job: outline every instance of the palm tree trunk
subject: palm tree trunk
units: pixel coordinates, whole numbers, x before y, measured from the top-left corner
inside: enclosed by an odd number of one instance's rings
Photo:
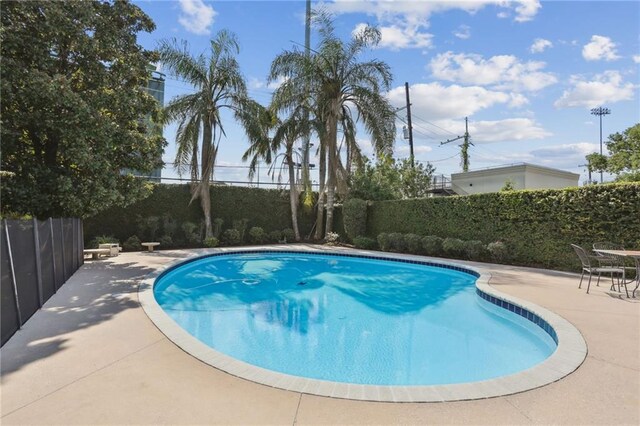
[[[291,154],[291,149],[288,149],[286,156],[288,164],[289,171],[290,191],[290,198],[292,221],[292,225],[296,241],[300,241],[300,235],[298,225],[297,211],[298,199],[298,195],[296,187],[295,178],[295,174],[294,167],[293,158]],[[289,146],[292,148],[292,145]]]
[[[323,238],[324,212],[324,198],[326,171],[326,141],[321,136],[320,145],[319,172],[319,187],[317,209],[317,214],[315,235],[315,239],[319,240]]]
[[[326,215],[325,238],[326,239],[329,233],[333,232],[333,215],[335,199],[337,159],[337,123],[338,113],[337,102],[331,110],[327,122],[327,149],[328,165],[327,194]]]
[[[213,147],[213,135],[212,126],[208,120],[204,122],[203,131],[202,156],[201,165],[202,169],[199,194],[202,209],[204,217],[205,227],[205,238],[209,238],[213,236],[210,210],[211,212],[210,183],[213,167],[213,163],[215,160],[215,153]]]

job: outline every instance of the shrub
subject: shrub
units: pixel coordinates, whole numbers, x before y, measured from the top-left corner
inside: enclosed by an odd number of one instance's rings
[[[574,270],[580,266],[574,253],[570,248],[570,243],[587,246],[596,241],[614,241],[632,247],[640,234],[640,223],[637,219],[640,208],[640,183],[614,183],[616,184],[589,185],[573,188],[541,190],[524,190],[478,194],[466,196],[386,201],[375,201],[367,208],[367,236],[394,231],[424,235],[433,235],[457,237],[463,240],[499,241],[508,242],[508,262],[521,265],[569,270]]]
[[[150,241],[155,241],[157,232],[159,229],[161,221],[160,217],[156,216],[150,216],[148,217],[139,217],[137,221],[138,231],[144,238],[148,238]]]
[[[390,251],[401,253],[406,251],[406,243],[403,234],[394,232],[389,234],[389,241]]]
[[[176,238],[176,233],[178,226],[177,221],[168,214],[164,214],[162,217],[162,226],[163,234],[172,238],[172,239]]]
[[[238,230],[236,229],[226,229],[222,234],[221,238],[221,242],[225,245],[237,245],[241,243],[240,234]]]
[[[222,231],[222,226],[224,222],[224,220],[220,218],[215,218],[213,222],[213,237],[218,238],[219,238]]]
[[[170,248],[174,245],[172,237],[168,235],[162,235],[164,236],[160,237],[159,241],[162,248]]]
[[[426,255],[433,256],[438,256],[442,255],[443,250],[442,246],[443,242],[442,238],[435,236],[426,236],[422,238],[422,245],[423,251]]]
[[[197,225],[191,222],[184,222],[181,227],[182,231],[183,231],[185,243],[189,245],[197,244],[200,242],[200,238]]]
[[[460,257],[464,256],[465,250],[465,246],[463,241],[459,239],[455,238],[447,238],[443,240],[442,247],[444,252],[448,255],[454,257]]]
[[[377,238],[377,240],[379,248],[383,251],[390,251],[391,249],[390,244],[390,240],[389,235],[391,234],[385,233],[380,233]]]
[[[478,240],[464,241],[464,249],[466,257],[471,260],[484,260],[486,257],[487,249],[483,242]]]
[[[206,238],[203,240],[203,244],[205,247],[212,248],[216,247],[219,245],[219,241],[217,238],[213,237],[208,237],[210,238]]]
[[[416,234],[405,234],[404,239],[406,247],[406,252],[414,254],[420,254],[423,252],[422,243],[422,237]]]
[[[283,240],[285,240],[285,242],[290,242],[295,241],[295,234],[293,230],[294,229],[287,228],[282,231]]]
[[[263,244],[267,239],[267,235],[263,229],[264,228],[258,227],[252,227],[249,231],[249,233],[250,241],[255,244]]]
[[[337,233],[333,232],[329,232],[326,237],[325,240],[326,243],[332,245],[333,245],[337,244],[340,238],[340,235]]]
[[[366,234],[367,206],[366,201],[357,198],[347,199],[343,205],[343,221],[345,233],[350,240],[354,240],[355,237],[361,236]]]
[[[238,231],[240,244],[241,243],[245,241],[245,235],[248,222],[248,219],[244,218],[243,219],[235,220],[233,222],[232,228]]]
[[[97,249],[99,245],[100,244],[115,243],[119,244],[119,240],[116,238],[112,236],[106,236],[102,235],[104,236],[97,236],[90,241],[87,248],[93,249]]]
[[[506,261],[508,257],[508,250],[506,244],[500,241],[496,241],[488,244],[487,249],[490,254],[491,258],[494,262],[501,263]]]
[[[128,251],[137,251],[141,249],[142,248],[141,243],[141,242],[138,236],[134,235],[130,237],[123,243],[123,250]]]
[[[268,233],[268,241],[273,243],[277,243],[281,241],[282,239],[282,231],[276,230],[275,230]]]
[[[358,236],[353,239],[353,241],[355,248],[367,250],[375,250],[377,246],[377,244],[375,240],[367,237]]]

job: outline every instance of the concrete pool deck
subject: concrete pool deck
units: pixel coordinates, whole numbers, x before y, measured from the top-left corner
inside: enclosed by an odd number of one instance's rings
[[[415,424],[640,424],[640,298],[630,299],[610,291],[606,279],[600,287],[592,286],[591,295],[577,289],[578,275],[542,270],[465,262],[458,263],[490,269],[492,276],[490,284],[500,291],[532,302],[559,314],[579,329],[588,344],[588,355],[581,367],[564,379],[540,388],[513,395],[482,400],[439,403],[386,403],[343,400],[304,394],[272,388],[232,376],[205,364],[185,353],[158,330],[139,306],[137,289],[138,281],[155,270],[194,251],[175,250],[149,253],[124,253],[117,257],[88,262],[1,348],[1,423],[6,424],[378,424],[392,423]]]

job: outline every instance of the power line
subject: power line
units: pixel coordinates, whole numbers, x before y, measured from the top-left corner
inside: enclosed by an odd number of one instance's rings
[[[457,137],[457,134],[441,127],[425,119],[418,116],[417,116],[414,112],[413,117],[417,118],[422,121],[426,123],[444,131],[453,135],[456,135]]]

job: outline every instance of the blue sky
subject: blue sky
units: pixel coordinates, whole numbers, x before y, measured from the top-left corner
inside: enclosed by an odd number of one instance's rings
[[[361,24],[377,25],[383,33],[380,45],[362,57],[384,59],[391,67],[395,81],[388,95],[395,107],[404,107],[404,83],[409,82],[411,89],[415,158],[433,163],[438,174],[448,175],[460,171],[459,148],[456,143],[440,146],[440,142],[464,133],[464,117],[469,116],[469,131],[474,145],[470,150],[471,169],[521,162],[527,162],[582,173],[581,182],[586,178],[584,155],[599,150],[599,118],[590,114],[590,108],[601,106],[609,107],[612,113],[603,118],[603,138],[640,122],[640,3],[635,1],[456,1],[341,1],[311,4],[315,7],[321,4],[334,12],[337,32],[346,40]],[[224,28],[237,33],[241,45],[240,66],[247,80],[250,96],[266,105],[273,89],[266,81],[271,61],[281,52],[304,42],[304,1],[222,1],[182,0],[135,2],[156,22],[157,30],[151,34],[140,34],[139,41],[145,48],[156,48],[158,40],[175,37],[189,42],[194,53],[204,52],[212,35]],[[223,166],[242,165],[241,157],[248,144],[240,127],[229,117],[224,117],[227,135],[220,144],[219,164]],[[167,76],[165,102],[179,94],[193,91],[185,84]],[[245,169],[221,166],[215,178],[227,180],[247,180]],[[409,155],[408,143],[402,136],[403,122],[399,121],[394,157],[405,158]],[[167,126],[165,136],[169,142],[164,157],[166,161],[173,161],[175,126]],[[368,135],[360,130],[358,138],[366,154],[371,152]],[[263,168],[260,181],[270,180]],[[162,176],[176,175],[166,169]],[[312,33],[312,47],[318,37]]]

